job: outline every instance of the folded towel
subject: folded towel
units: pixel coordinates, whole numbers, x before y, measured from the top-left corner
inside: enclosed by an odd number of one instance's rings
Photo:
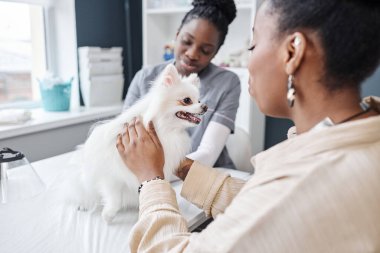
[[[30,110],[22,109],[2,109],[4,110],[0,110],[0,124],[13,124],[24,123],[29,120],[31,119],[31,112]]]

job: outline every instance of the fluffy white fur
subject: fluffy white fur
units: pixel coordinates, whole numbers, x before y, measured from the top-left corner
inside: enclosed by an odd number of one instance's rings
[[[139,182],[132,172],[126,167],[118,153],[116,146],[117,135],[121,133],[126,122],[130,122],[133,118],[138,116],[142,117],[145,127],[151,119],[164,149],[165,159],[164,172],[166,179],[170,176],[190,150],[191,144],[190,139],[185,129],[195,125],[199,115],[206,111],[208,107],[199,103],[199,79],[196,74],[192,74],[188,77],[181,78],[174,66],[170,64],[165,68],[163,72],[154,83],[149,93],[126,111],[113,120],[95,127],[86,142],[83,149],[83,172],[80,179],[81,190],[76,194],[80,199],[80,210],[91,208],[100,202],[103,206],[102,216],[107,222],[111,221],[119,210],[123,207],[138,205],[138,190]],[[193,103],[189,105],[184,104],[185,98],[190,98]],[[186,112],[181,118],[177,117],[178,112]]]

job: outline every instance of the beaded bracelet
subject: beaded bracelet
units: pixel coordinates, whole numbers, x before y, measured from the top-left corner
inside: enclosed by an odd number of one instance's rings
[[[138,188],[138,192],[139,194],[141,190],[143,186],[143,185],[151,181],[158,180],[165,180],[159,176],[156,176],[155,178],[148,180],[142,182]]]

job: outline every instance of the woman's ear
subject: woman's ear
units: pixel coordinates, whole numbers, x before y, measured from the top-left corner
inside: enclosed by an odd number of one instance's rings
[[[304,34],[299,32],[295,32],[294,34],[288,35],[285,41],[285,51],[286,49],[285,58],[285,70],[288,75],[294,74],[298,69],[300,66],[305,55],[306,48],[307,46],[307,42],[306,38]]]

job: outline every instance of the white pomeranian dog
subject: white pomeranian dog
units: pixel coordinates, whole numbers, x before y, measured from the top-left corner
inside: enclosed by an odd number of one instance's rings
[[[76,193],[76,198],[79,198],[79,210],[86,210],[99,204],[103,205],[102,216],[109,223],[121,208],[138,206],[138,189],[139,183],[136,177],[126,166],[119,155],[116,145],[117,135],[121,133],[125,123],[129,122],[135,117],[141,117],[146,128],[149,121],[153,121],[158,136],[162,144],[165,156],[164,175],[168,179],[191,149],[191,141],[185,128],[195,126],[201,122],[199,116],[207,112],[207,106],[199,102],[199,79],[196,74],[192,74],[187,77],[180,77],[174,65],[169,64],[154,83],[148,94],[127,110],[114,119],[106,123],[96,126],[88,138],[83,148],[83,162],[79,193]]]

